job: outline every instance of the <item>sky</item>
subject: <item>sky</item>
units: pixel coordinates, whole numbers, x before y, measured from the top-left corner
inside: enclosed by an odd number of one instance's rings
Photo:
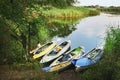
[[[120,6],[120,0],[77,0],[81,3],[77,3],[76,5],[82,5],[86,6],[90,5],[94,5],[107,6]]]

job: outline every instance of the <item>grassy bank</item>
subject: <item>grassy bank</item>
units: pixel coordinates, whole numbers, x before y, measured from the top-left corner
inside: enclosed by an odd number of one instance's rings
[[[42,6],[42,7],[38,5],[35,5],[31,8],[26,8],[26,9],[24,13],[26,16],[27,14],[27,19],[31,21],[41,17],[42,16],[43,16],[48,20],[48,24],[50,21],[50,23],[55,22],[63,24],[70,24],[77,21],[78,20],[84,17],[91,16],[99,15],[100,12],[99,11],[94,9],[95,10],[91,9],[82,7],[73,7],[75,6],[63,8],[58,8],[51,6]]]
[[[94,10],[94,11],[86,8],[80,7],[66,7],[68,8],[61,9],[53,8],[50,10],[44,10],[43,13],[45,16],[51,17],[64,19],[65,18],[69,19],[74,18],[79,18],[84,16],[93,15],[95,14],[96,16],[98,13],[98,12]],[[93,13],[92,14],[92,12],[93,12]]]
[[[104,50],[105,51],[103,56],[101,60],[96,64],[90,67],[85,72],[84,70],[83,74],[80,74],[82,80],[116,80],[120,79],[120,70],[119,72],[120,64],[120,36],[119,38],[120,34],[120,28],[119,26],[115,27],[117,26],[111,26],[111,27],[107,32]]]
[[[38,5],[34,5],[34,7],[30,9],[29,8],[25,11],[31,11],[30,14],[32,14],[33,17],[36,18],[40,15],[47,17],[45,18],[49,18],[64,19],[76,19],[87,16],[98,15],[99,13],[99,11],[86,8],[82,7],[73,7],[61,8],[57,8],[49,6],[45,6],[41,7]]]

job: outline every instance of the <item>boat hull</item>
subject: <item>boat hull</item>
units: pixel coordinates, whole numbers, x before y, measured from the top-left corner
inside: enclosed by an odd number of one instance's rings
[[[57,58],[63,54],[70,48],[71,42],[70,40],[66,41],[63,42],[59,45],[54,48],[51,52],[44,55],[41,60],[40,63],[46,63],[52,61]],[[57,47],[60,47],[58,46],[62,46],[62,49],[58,52],[57,53],[53,53],[54,51],[54,49],[55,51]]]
[[[51,52],[52,50],[56,45],[56,41],[52,42],[52,44],[42,51],[40,53],[36,54],[33,55],[33,59],[35,59],[39,58],[43,56],[47,53]]]
[[[103,50],[102,49],[94,48],[94,49],[87,53],[83,56],[81,57],[77,60],[72,60],[72,62],[76,67],[77,70],[81,70],[86,68],[91,65],[97,63],[99,61],[103,54]]]

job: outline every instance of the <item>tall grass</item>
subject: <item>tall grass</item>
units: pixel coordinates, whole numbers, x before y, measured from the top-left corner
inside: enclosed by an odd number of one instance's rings
[[[89,8],[79,7],[71,7],[61,8],[49,7],[49,8],[46,6],[40,7],[42,6],[36,5],[34,5],[34,8],[28,9],[26,10],[29,11],[29,10],[33,12],[30,13],[37,15],[35,16],[41,15],[46,16],[44,17],[49,18],[64,19],[72,19],[84,17],[84,16],[95,15],[99,14],[99,11],[95,10],[87,9]]]
[[[52,9],[47,11],[43,11],[43,14],[50,17],[59,18],[65,18],[69,19],[74,18],[78,18],[88,15],[96,15],[99,13],[95,13],[98,11],[88,9],[83,7],[70,7],[62,9],[54,8]]]
[[[119,53],[120,51],[119,47],[120,49],[120,26],[119,25],[116,27],[112,26],[107,32],[106,42],[105,49],[106,50],[108,51],[106,52],[115,53]]]

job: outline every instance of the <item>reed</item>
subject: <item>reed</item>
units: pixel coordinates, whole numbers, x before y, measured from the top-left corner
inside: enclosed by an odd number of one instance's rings
[[[99,13],[99,11],[95,10],[87,9],[89,8],[79,7],[73,7],[59,8],[51,7],[48,9],[46,9],[44,5],[44,7],[42,7],[38,5],[34,5],[34,8],[30,9],[29,8],[25,11],[32,11],[28,14],[34,14],[32,15],[34,19],[35,18],[36,18],[40,15],[45,16],[47,18],[64,19],[73,19],[80,18],[84,16],[98,15]]]
[[[52,18],[61,18],[59,19],[63,18],[61,19],[67,19],[65,18],[70,19],[79,18],[83,16],[90,15],[95,15],[99,14],[95,12],[98,12],[95,10],[91,10],[86,8],[80,7],[67,7],[69,8],[60,9],[56,8],[52,8],[52,9],[47,11],[43,11],[44,16],[46,16]]]

